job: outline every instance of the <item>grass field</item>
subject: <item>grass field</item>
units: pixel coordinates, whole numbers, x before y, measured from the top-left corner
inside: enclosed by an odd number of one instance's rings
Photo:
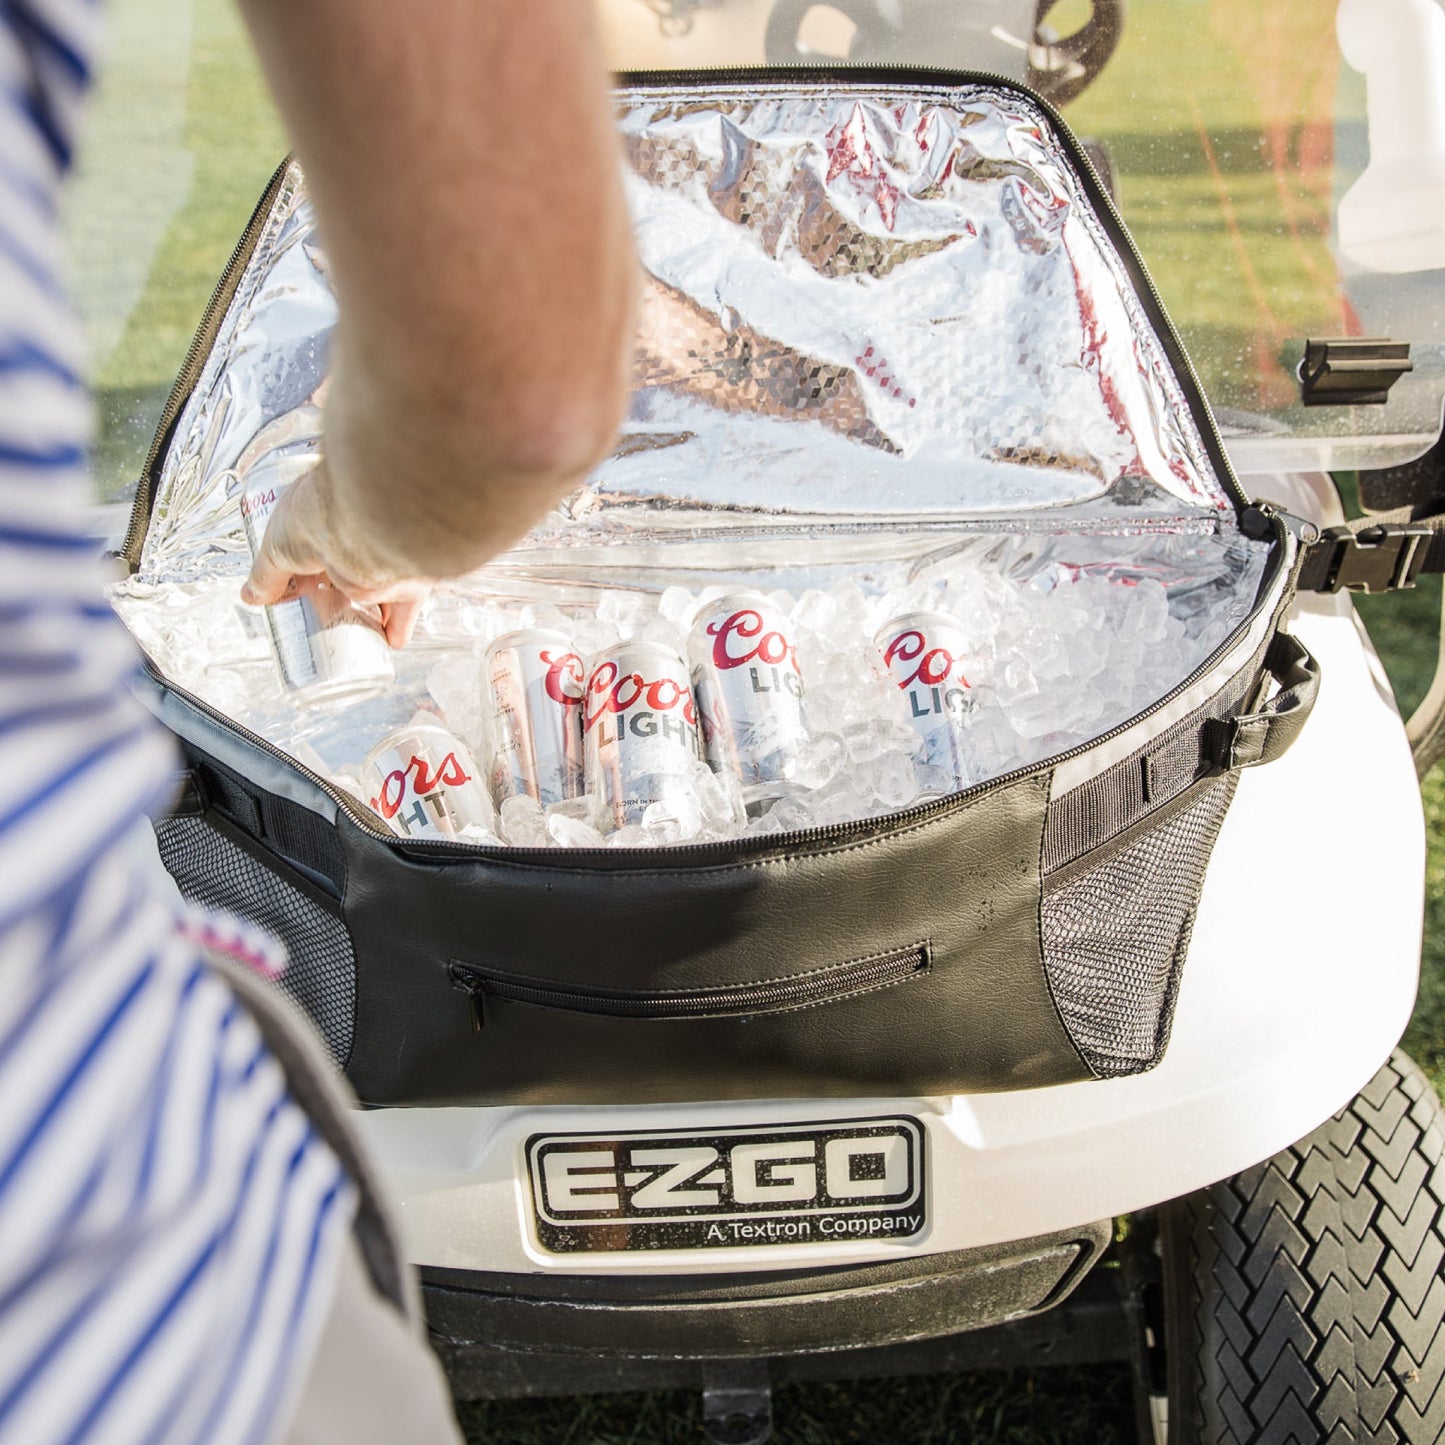
[[[1359,87],[1311,58],[1335,8],[1309,0],[1130,0],[1128,35],[1103,84],[1069,110],[1076,130],[1107,141],[1120,173],[1123,210],[1218,407],[1274,411],[1293,393],[1289,369],[1306,334],[1339,334],[1346,323],[1330,257],[1325,220],[1335,180],[1332,121],[1357,119]],[[90,321],[99,404],[97,471],[103,492],[120,496],[137,475],[155,420],[207,295],[284,145],[282,131],[258,84],[238,22],[226,0],[117,0],[112,9],[114,63],[98,106],[70,219],[78,289]],[[1093,1445],[1132,1438],[1128,1378],[1123,1370],[1039,1371],[791,1388],[778,1394],[776,1439],[788,1445],[886,1441],[922,1445],[1066,1442]],[[656,1395],[463,1406],[469,1439],[522,1445],[660,1445],[698,1439],[698,1401],[689,1395]],[[1421,1000],[1404,1042],[1440,1086],[1445,1086],[1445,780],[1438,771],[1423,787],[1430,842]],[[1406,712],[1423,693],[1433,665],[1439,586],[1402,597],[1363,600],[1363,611]],[[1087,6],[1067,0],[1054,14],[1064,30]]]

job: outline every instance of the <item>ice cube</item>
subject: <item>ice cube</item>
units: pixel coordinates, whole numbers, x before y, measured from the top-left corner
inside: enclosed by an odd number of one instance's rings
[[[797,753],[784,770],[787,778],[803,787],[813,789],[822,788],[832,780],[848,762],[848,750],[843,738],[835,733],[824,732],[815,734],[801,745]]]
[[[781,828],[788,831],[799,831],[813,826],[812,811],[802,796],[783,796],[774,803],[770,812]]]
[[[702,809],[696,794],[686,793],[679,789],[669,799],[652,802],[644,809],[640,824],[656,846],[686,841],[696,834],[702,823]]]
[[[745,814],[739,781],[732,773],[716,774],[703,763],[694,773],[693,786],[699,809],[700,825],[703,830],[711,832],[733,832]]]
[[[616,644],[621,638],[616,625],[597,616],[584,616],[574,626],[571,633],[573,646],[589,667],[593,659],[600,653]]]
[[[904,808],[918,796],[918,776],[913,769],[913,760],[904,753],[884,753],[874,765],[873,776],[873,792],[885,808]]]
[[[676,585],[664,590],[659,600],[658,609],[659,615],[679,628],[684,630],[688,628],[697,606],[696,598],[690,590]]]
[[[966,785],[957,780],[953,771],[949,768],[933,763],[916,763],[915,768],[915,777],[920,799],[927,797],[942,797],[959,790]]]
[[[640,640],[664,646],[684,656],[687,648],[687,633],[674,622],[663,616],[657,616],[648,620],[639,633]]]
[[[528,794],[521,794],[504,799],[498,812],[502,832],[511,845],[521,847],[545,847],[548,841],[547,823],[540,804]]]
[[[570,619],[555,605],[547,604],[532,604],[522,609],[521,626],[525,628],[534,628],[569,633],[572,624]]]
[[[599,831],[586,821],[554,810],[549,815],[546,826],[550,838],[560,847],[571,849],[580,849],[604,847],[607,841]]]
[[[837,603],[829,594],[818,589],[808,589],[801,594],[794,606],[791,619],[795,630],[801,635],[826,634],[837,611]]]

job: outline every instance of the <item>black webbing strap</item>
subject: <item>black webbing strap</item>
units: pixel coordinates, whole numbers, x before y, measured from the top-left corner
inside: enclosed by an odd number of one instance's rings
[[[1377,514],[1324,530],[1314,541],[1306,542],[1297,584],[1298,591],[1332,592],[1344,589],[1377,592],[1412,587],[1419,573],[1445,573],[1445,514],[1419,515],[1427,510],[1422,507]]]
[[[1285,752],[1301,731],[1318,694],[1319,666],[1296,637],[1278,632],[1262,653],[1262,674],[1246,670],[1208,705],[1209,715],[1193,714],[1162,733],[1147,746],[1051,801],[1047,816],[1041,859],[1044,874],[1051,877],[1141,824],[1152,823],[1204,781],[1275,760]],[[1254,710],[1235,716],[1235,707],[1250,707]]]
[[[319,882],[323,880],[334,897],[343,896],[346,876],[346,858],[334,825],[301,805],[267,792],[207,757],[193,760],[192,783],[204,800],[272,852],[293,863]]]
[[[1278,690],[1252,714],[1208,720],[1204,728],[1205,747],[1216,767],[1224,771],[1271,762],[1283,755],[1299,735],[1316,701],[1320,680],[1319,666],[1295,636],[1277,632],[1266,655],[1265,668],[1278,685]]]

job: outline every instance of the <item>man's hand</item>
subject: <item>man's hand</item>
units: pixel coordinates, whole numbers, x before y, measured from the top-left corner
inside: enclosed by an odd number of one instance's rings
[[[270,518],[250,574],[242,589],[242,601],[252,605],[271,605],[291,596],[310,579],[324,577],[357,605],[377,604],[387,640],[393,648],[402,648],[410,641],[421,609],[431,588],[428,579],[400,577],[383,559],[360,554],[357,541],[339,518],[325,460],[283,492]]]
[[[477,4],[475,0],[421,0],[408,4],[357,4],[355,0],[239,0],[303,166],[339,307],[323,426],[324,468],[294,484],[276,508],[249,586],[256,600],[269,601],[293,579],[325,572],[348,596],[385,602],[392,641],[409,635],[421,593],[416,580],[463,576],[512,543],[608,454],[629,393],[638,272],[622,185],[622,168],[593,7],[573,0],[530,0],[524,5]]]

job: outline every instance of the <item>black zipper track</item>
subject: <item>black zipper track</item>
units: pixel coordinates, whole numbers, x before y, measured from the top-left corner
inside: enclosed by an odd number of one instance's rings
[[[119,555],[133,574],[139,566],[142,545],[149,526],[162,464],[180,414],[192,395],[212,349],[219,327],[273,208],[293,159],[289,155],[274,171],[252,213],[208,301],[162,412],[139,478],[126,533]]]
[[[355,798],[268,741],[240,725],[198,697],[163,676],[146,657],[145,668],[161,686],[225,730],[238,735],[321,790],[360,828],[404,856],[430,860],[492,861],[563,869],[596,868],[601,858],[618,871],[668,866],[723,865],[782,848],[825,847],[917,825],[1028,777],[1049,775],[1059,766],[1110,741],[1168,707],[1226,656],[1253,622],[1258,611],[1254,611],[1174,689],[1137,714],[1090,741],[957,792],[902,811],[804,830],[661,847],[572,849],[510,846],[495,848],[438,839],[399,839]],[[1288,530],[1279,512],[1263,505],[1258,509],[1274,529],[1276,549],[1281,548]],[[1275,574],[1262,583],[1262,593],[1274,586]],[[1287,600],[1287,590],[1276,607],[1276,621]],[[1280,550],[1276,551],[1275,575],[1283,565]]]
[[[905,981],[929,971],[927,946],[922,944],[878,958],[866,959],[800,978],[676,993],[570,988],[491,972],[455,961],[447,969],[454,985],[476,999],[481,996],[590,1015],[639,1019],[705,1018],[790,1010]]]
[[[405,855],[419,858],[489,860],[572,868],[597,865],[598,857],[626,853],[614,865],[619,869],[728,862],[783,847],[828,846],[887,830],[909,827],[1032,775],[1038,777],[1122,734],[1172,704],[1225,656],[1254,621],[1255,610],[1181,683],[1143,711],[1088,742],[954,794],[881,817],[780,834],[653,848],[608,849],[496,848],[437,840],[400,840],[354,797],[160,674],[147,658],[147,669],[163,687],[230,732],[238,734],[321,789],[360,827]],[[1116,206],[1066,122],[1052,104],[1015,79],[995,74],[916,66],[875,66],[844,70],[827,67],[728,67],[622,72],[616,78],[621,87],[661,89],[702,85],[757,86],[810,85],[838,91],[867,90],[889,84],[955,90],[966,85],[989,86],[1017,94],[1044,113],[1058,134],[1157,331],[1205,445],[1240,515],[1254,507],[1270,522],[1278,549],[1288,530],[1276,508],[1251,502],[1238,480],[1193,364]],[[291,162],[289,156],[274,174],[211,300],[161,420],[137,497],[123,555],[129,560],[133,531],[144,535],[153,501],[154,483],[170,432],[205,363],[200,351],[212,344],[220,312],[228,304]],[[1267,592],[1276,578],[1271,574],[1260,587]]]

